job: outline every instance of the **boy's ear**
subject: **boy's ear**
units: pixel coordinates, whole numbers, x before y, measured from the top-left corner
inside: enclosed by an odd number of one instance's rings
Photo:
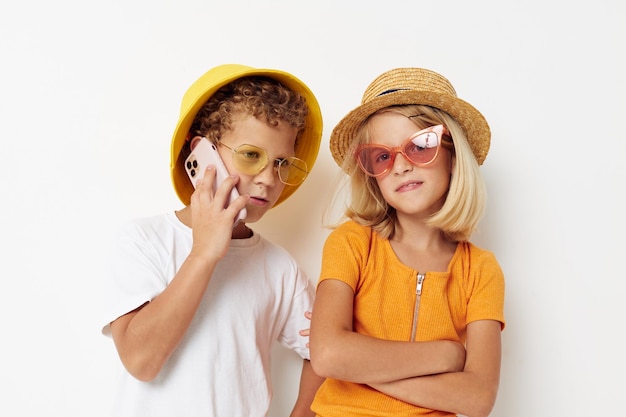
[[[196,136],[192,138],[190,142],[190,148],[193,152],[193,150],[197,145],[201,139],[203,139],[205,138],[200,136]]]

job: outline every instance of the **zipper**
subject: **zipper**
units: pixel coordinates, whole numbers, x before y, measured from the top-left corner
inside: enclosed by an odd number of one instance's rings
[[[412,328],[411,339],[409,340],[413,341],[415,340],[417,328],[419,311],[422,290],[423,282],[425,278],[425,274],[417,272],[416,294],[416,299],[414,307]]]

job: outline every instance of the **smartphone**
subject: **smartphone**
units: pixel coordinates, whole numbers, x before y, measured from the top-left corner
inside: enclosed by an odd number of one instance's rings
[[[219,154],[215,144],[214,144],[206,138],[202,138],[193,149],[191,153],[185,161],[185,169],[189,177],[192,184],[195,188],[198,180],[203,176],[207,166],[212,163],[216,168],[216,176],[213,189],[214,193],[220,184],[230,175],[225,166]],[[237,189],[233,187],[226,205],[227,206],[235,199],[239,196]],[[247,212],[244,207],[239,213],[236,219],[234,225],[238,224],[241,220],[245,219]]]

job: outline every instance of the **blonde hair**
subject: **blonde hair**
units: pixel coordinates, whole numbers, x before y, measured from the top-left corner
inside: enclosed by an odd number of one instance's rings
[[[446,113],[433,107],[420,105],[389,106],[369,116],[358,129],[344,162],[342,168],[350,176],[350,200],[343,215],[362,225],[370,227],[386,239],[392,237],[395,231],[396,211],[384,199],[375,178],[368,176],[360,169],[354,156],[354,150],[360,143],[368,143],[370,139],[368,127],[372,116],[385,112],[394,112],[405,116],[414,122],[420,130],[434,125],[443,124],[451,134],[453,143],[453,166],[449,189],[443,207],[426,221],[428,225],[440,229],[444,236],[452,241],[467,241],[476,228],[484,213],[486,202],[486,188],[476,159],[470,147],[464,132],[458,123]]]

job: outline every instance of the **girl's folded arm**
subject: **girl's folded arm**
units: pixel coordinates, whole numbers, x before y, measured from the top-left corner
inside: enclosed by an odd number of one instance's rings
[[[489,415],[495,403],[499,383],[501,362],[501,323],[493,320],[480,320],[467,325],[467,336],[466,365],[461,372],[444,373],[437,375],[412,378],[394,382],[378,384],[369,384],[374,388],[393,397],[412,404],[427,408],[451,412],[470,417],[484,417]]]
[[[417,342],[384,340],[357,333],[353,329],[353,305],[354,293],[351,287],[344,282],[334,279],[326,279],[319,284],[313,311],[310,335],[311,363],[317,375],[358,383],[373,383],[388,382],[412,377],[461,370],[465,361],[465,351],[463,346],[456,342],[450,341]]]

